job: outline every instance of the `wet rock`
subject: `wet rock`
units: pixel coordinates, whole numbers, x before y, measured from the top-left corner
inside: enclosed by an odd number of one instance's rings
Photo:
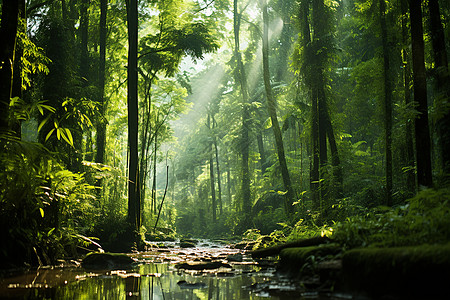
[[[179,245],[180,245],[181,248],[194,248],[196,247],[196,243],[188,241],[180,241]]]
[[[201,282],[194,283],[190,283],[184,280],[180,281],[178,281],[177,284],[180,288],[181,289],[202,289],[207,287],[207,285],[205,283]]]
[[[256,244],[256,242],[247,242],[243,241],[236,244],[232,245],[232,248],[236,249],[245,250],[252,250],[253,248]]]
[[[235,253],[237,254],[232,254],[227,256],[226,259],[230,262],[242,262],[243,260],[243,255],[240,253]]]
[[[211,262],[191,263],[181,263],[175,266],[179,269],[194,270],[199,270],[199,271],[203,270],[207,270],[218,269],[222,267],[227,268],[232,268],[231,265],[218,261],[214,261],[216,262]]]
[[[130,267],[137,261],[130,257],[125,254],[117,253],[89,253],[82,261],[82,267],[89,269],[106,269],[125,268]]]

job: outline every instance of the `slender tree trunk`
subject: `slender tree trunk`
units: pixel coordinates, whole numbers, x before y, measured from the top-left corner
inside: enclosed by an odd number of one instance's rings
[[[309,90],[311,102],[311,139],[312,151],[310,161],[310,188],[311,192],[312,208],[316,211],[320,206],[319,179],[320,181],[319,172],[319,147],[318,138],[319,134],[318,123],[318,102],[317,104],[318,96],[317,89],[313,89],[313,81],[311,78],[313,74],[307,74],[306,80],[306,84]],[[302,33],[301,38],[302,36],[301,44],[304,49],[304,60],[310,59],[312,55],[311,42],[311,37],[309,17],[309,1],[301,1],[300,6],[300,18]],[[309,64],[312,62],[306,61],[302,64]]]
[[[264,176],[266,169],[266,157],[264,147],[263,137],[262,134],[262,130],[258,130],[256,138],[257,138],[258,150],[260,154],[260,160],[261,172],[262,176]]]
[[[430,138],[428,119],[427,94],[426,71],[425,67],[423,34],[421,0],[410,0],[410,16],[411,30],[412,52],[413,71],[414,93],[414,97],[417,107],[418,115],[415,121],[416,154],[417,160],[417,177],[419,187],[432,187],[432,174],[431,161]]]
[[[138,185],[138,180],[139,176],[138,171],[138,72],[137,68],[138,26],[138,11],[137,0],[128,0],[127,2],[128,41],[129,45],[128,54],[127,81],[127,86],[128,94],[127,98],[128,112],[128,130],[129,150],[128,191],[128,219],[134,230],[139,230],[141,218],[139,213],[140,207],[140,203]]]
[[[330,147],[331,157],[332,155],[333,177],[335,193],[335,198],[338,199],[342,198],[344,194],[343,189],[343,179],[342,168],[339,154],[336,142],[333,128],[330,116],[327,109],[326,119],[327,135]]]
[[[89,4],[90,0],[82,0],[80,8],[80,24],[79,28],[80,36],[80,74],[82,82],[82,87],[87,87],[89,83],[88,81],[89,69],[89,61],[88,42],[88,38],[89,16],[88,12]]]
[[[269,52],[268,29],[269,24],[266,0],[262,0],[264,30],[263,33],[263,74],[268,110],[272,123],[272,127],[275,139],[278,157],[280,165],[284,187],[286,191],[285,203],[284,204],[286,215],[292,215],[293,211],[292,203],[294,202],[295,197],[286,161],[282,136],[277,117],[275,100],[272,94],[272,89],[270,83],[269,58]]]
[[[219,212],[221,216],[223,213],[222,193],[221,182],[221,177],[219,161],[218,146],[217,139],[216,135],[214,135],[213,140],[214,148],[215,148],[216,168],[217,173],[218,193],[218,198],[217,198],[219,206]],[[214,118],[214,114],[213,116],[212,114],[213,128],[217,128],[217,124]]]
[[[403,69],[404,91],[404,96],[405,106],[407,107],[411,106],[411,77],[410,58],[408,53],[409,49],[408,41],[407,22],[407,13],[408,7],[407,0],[401,0],[402,22],[402,37],[403,41],[402,51]],[[411,195],[411,196],[415,194],[416,188],[415,162],[414,153],[413,125],[411,120],[408,118],[405,125],[405,135],[406,169],[406,184],[407,190]]]
[[[96,158],[95,162],[103,164],[105,161],[106,133],[106,126],[107,122],[105,114],[106,113],[105,92],[105,84],[106,62],[106,54],[107,22],[107,0],[100,0],[100,16],[99,33],[100,39],[99,44],[100,48],[99,71],[99,78],[98,82],[99,90],[99,96],[100,120],[97,125],[96,145],[97,147]]]
[[[157,137],[158,137],[155,124],[155,131],[154,145],[153,162],[153,175],[152,192],[151,196],[152,200],[152,209],[153,213],[156,213],[157,206],[156,203],[156,186],[157,172],[156,168],[157,164]],[[155,123],[156,124],[157,124],[158,120],[157,114],[156,118],[157,118]]]
[[[23,51],[24,51],[22,42],[16,42],[15,55],[14,53],[15,61],[13,69],[12,93],[11,98],[18,97],[23,100],[23,91],[22,87],[23,83],[22,72],[22,67],[21,58],[23,55]],[[26,7],[24,0],[19,0],[18,5],[19,15],[17,32],[26,35],[27,28]],[[17,123],[12,124],[12,129],[15,133],[18,138],[21,138],[21,122],[19,119]]]
[[[213,152],[213,143],[210,143],[208,152],[210,152],[209,162],[210,184],[211,189],[212,209],[212,220],[214,224],[216,221],[216,205],[215,182],[214,173]],[[211,116],[209,112],[208,114],[207,121],[207,125],[211,135]]]
[[[9,129],[8,118],[10,98],[11,98],[13,77],[14,60],[19,12],[19,1],[3,1],[0,32],[0,40],[2,41],[2,45],[0,48],[0,130],[5,130]]]
[[[324,67],[327,57],[327,47],[325,43],[326,37],[328,33],[325,30],[325,21],[324,0],[317,0],[312,2],[312,22],[314,30],[314,37],[312,41],[313,53],[312,83],[313,95],[316,99],[317,104],[312,106],[317,114],[317,129],[319,168],[319,181],[318,185],[320,197],[319,205],[322,213],[326,217],[328,211],[329,201],[329,180],[324,180],[329,178],[327,170],[327,145],[326,141],[327,137],[327,127],[326,121],[328,112],[327,107],[325,89]]]
[[[392,135],[392,94],[390,70],[390,64],[388,38],[388,34],[385,15],[386,11],[386,5],[385,0],[379,0],[380,20],[383,54],[384,90],[384,106],[385,144],[385,155],[386,165],[385,169],[386,191],[386,206],[392,206]]]
[[[242,102],[243,106],[242,111],[242,130],[241,143],[242,165],[242,182],[241,189],[243,201],[243,210],[244,214],[243,225],[245,227],[249,225],[249,218],[251,211],[251,199],[250,182],[249,159],[249,138],[250,116],[248,109],[248,97],[249,99],[247,81],[240,51],[240,45],[239,36],[241,15],[238,12],[238,0],[234,0],[234,34],[235,50],[234,48],[236,63],[236,80],[240,85],[242,97]]]
[[[226,156],[227,174],[227,192],[228,202],[228,206],[231,207],[232,202],[231,185],[231,171],[229,157],[227,152]]]
[[[450,109],[447,107],[450,99],[450,76],[448,66],[448,60],[446,48],[444,30],[441,22],[439,4],[437,0],[428,1],[430,27],[433,50],[435,85],[436,94],[435,101],[435,106],[442,109],[442,115],[437,119],[436,124],[440,153],[441,163],[446,182],[450,185]]]

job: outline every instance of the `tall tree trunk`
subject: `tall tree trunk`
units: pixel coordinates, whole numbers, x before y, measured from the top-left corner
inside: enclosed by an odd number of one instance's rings
[[[213,138],[213,142],[215,150],[216,166],[217,175],[218,191],[218,196],[217,198],[219,206],[219,212],[221,216],[223,213],[222,193],[221,182],[221,177],[219,161],[218,147],[217,138],[215,134],[214,134]],[[214,114],[213,116],[212,114],[213,128],[217,128],[217,124],[214,118]]]
[[[432,187],[432,174],[431,161],[430,138],[428,119],[427,95],[426,71],[425,67],[423,34],[421,0],[410,0],[410,15],[411,31],[412,53],[413,71],[414,93],[414,97],[417,107],[418,115],[415,121],[416,154],[417,162],[417,177],[419,187]]]
[[[428,1],[430,27],[433,51],[435,85],[436,94],[435,101],[435,106],[442,109],[442,115],[436,120],[436,126],[440,151],[441,163],[446,182],[450,185],[450,109],[447,107],[450,99],[450,76],[448,66],[448,60],[445,42],[444,30],[441,22],[439,4],[437,0]]]
[[[89,16],[88,12],[89,4],[90,0],[82,0],[80,8],[80,24],[79,28],[80,36],[80,74],[82,83],[82,87],[87,87],[89,84],[88,80],[89,70],[89,61],[88,42],[88,38]]]
[[[329,200],[329,179],[327,169],[327,145],[326,141],[327,137],[327,126],[326,122],[328,113],[325,90],[324,65],[327,58],[327,46],[325,41],[328,34],[325,29],[325,19],[326,19],[323,0],[317,0],[312,2],[312,21],[314,32],[312,43],[313,50],[312,89],[315,90],[315,95],[317,104],[317,123],[319,167],[319,177],[320,207],[321,211],[324,215],[325,218],[328,212]]]
[[[406,108],[411,106],[411,72],[408,41],[407,22],[408,0],[401,0],[401,5],[402,19],[401,23],[402,29],[402,44],[403,42],[402,50],[403,70],[404,92],[404,100]],[[413,196],[416,190],[415,160],[414,155],[413,125],[411,119],[407,118],[405,126],[405,135],[406,169],[406,185],[408,193]]]
[[[262,130],[258,130],[256,137],[258,146],[258,150],[260,155],[260,162],[261,172],[262,176],[264,176],[266,169],[266,157],[264,148],[263,135]]]
[[[327,135],[329,143],[332,160],[333,172],[333,178],[335,193],[335,199],[339,199],[343,197],[343,179],[342,168],[339,154],[336,142],[333,128],[330,116],[327,109],[326,119]]]
[[[227,191],[228,205],[230,208],[232,203],[231,180],[231,171],[229,157],[227,152],[226,156],[227,176]]]
[[[210,152],[209,163],[210,183],[211,192],[212,206],[212,220],[214,224],[216,221],[216,205],[215,182],[214,173],[213,152],[213,143],[211,142],[208,148],[208,152]],[[211,130],[211,115],[208,111],[207,124],[207,126],[211,135],[212,135]]]
[[[106,126],[107,122],[105,114],[106,113],[105,92],[105,84],[106,62],[106,54],[107,22],[107,0],[100,0],[100,15],[99,34],[100,38],[99,43],[100,52],[99,67],[99,77],[98,82],[99,94],[99,98],[100,120],[97,124],[96,145],[97,152],[95,162],[103,164],[105,161],[106,133]]]
[[[275,139],[279,163],[280,165],[284,187],[286,191],[284,206],[287,215],[293,215],[293,208],[292,204],[295,199],[295,194],[292,185],[286,161],[282,136],[277,117],[275,100],[272,94],[272,90],[270,82],[269,59],[268,22],[267,2],[264,0],[262,1],[263,19],[264,26],[263,35],[263,45],[262,49],[263,55],[263,74],[268,110],[272,123],[272,127]]]
[[[5,130],[9,129],[8,118],[10,100],[12,91],[13,73],[14,60],[16,40],[18,24],[19,10],[19,1],[3,1],[0,34],[0,39],[2,42],[2,46],[0,49],[0,130]]]
[[[243,210],[244,214],[243,225],[245,227],[249,225],[249,218],[251,211],[251,200],[250,181],[249,158],[249,138],[250,116],[248,108],[248,98],[249,100],[247,80],[244,67],[240,51],[240,45],[239,36],[241,17],[238,11],[238,0],[234,0],[234,36],[235,48],[234,50],[236,62],[236,80],[240,85],[242,97],[242,130],[241,143],[242,165],[242,183],[241,188],[243,203]]]
[[[306,81],[306,85],[308,86],[311,100],[311,138],[312,150],[310,162],[310,185],[312,205],[313,209],[317,210],[320,206],[319,179],[320,181],[319,166],[319,147],[318,138],[319,134],[318,119],[318,102],[317,104],[318,96],[317,89],[313,88],[312,74],[307,74]],[[305,0],[300,2],[300,19],[302,31],[302,39],[301,44],[304,50],[305,62],[302,64],[310,64],[311,62],[305,60],[311,59],[312,54],[311,43],[311,37],[309,17],[309,1]]]
[[[156,168],[157,164],[157,146],[158,138],[157,140],[158,134],[156,129],[156,125],[158,122],[158,114],[156,114],[155,131],[154,140],[154,144],[153,163],[153,176],[152,191],[151,195],[152,203],[152,213],[156,213],[157,206],[156,201],[157,196],[156,191],[157,191],[156,187],[157,177],[157,172]]]
[[[389,53],[388,36],[385,13],[386,13],[386,5],[385,0],[379,0],[380,19],[381,33],[383,54],[384,92],[384,114],[385,137],[385,156],[386,164],[385,169],[386,191],[386,206],[392,206],[392,94],[390,70],[390,62]]]
[[[127,98],[128,112],[128,130],[129,152],[128,189],[128,219],[134,231],[135,230],[139,230],[141,218],[139,213],[140,209],[140,202],[138,186],[138,127],[138,72],[137,68],[138,34],[138,11],[137,0],[128,0],[127,3],[128,41],[129,45],[128,54],[127,81],[127,88],[128,94]]]
[[[23,83],[22,72],[22,67],[21,58],[23,55],[23,51],[24,51],[22,42],[16,42],[16,45],[14,57],[15,63],[14,62],[13,72],[12,91],[11,98],[18,97],[23,100],[23,91],[22,87]],[[18,17],[19,15],[17,32],[26,35],[27,28],[26,9],[25,0],[18,0],[18,11],[19,9]],[[21,121],[17,119],[17,123],[12,124],[12,129],[15,133],[18,138],[21,138]]]

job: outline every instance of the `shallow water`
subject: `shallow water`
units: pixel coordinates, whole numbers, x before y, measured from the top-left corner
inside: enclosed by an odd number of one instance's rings
[[[241,251],[214,244],[204,243],[195,248],[182,249],[173,245],[166,245],[171,248],[157,249],[153,251],[129,254],[138,261],[136,265],[126,270],[87,270],[80,267],[46,268],[24,272],[12,272],[0,278],[0,298],[5,299],[164,299],[210,299],[214,300],[247,299],[346,299],[337,295],[327,296],[313,291],[308,292],[297,283],[276,275],[273,265],[269,262],[255,262]],[[196,271],[180,269],[175,266],[183,262],[194,263],[200,261],[221,261],[230,265],[217,269]]]

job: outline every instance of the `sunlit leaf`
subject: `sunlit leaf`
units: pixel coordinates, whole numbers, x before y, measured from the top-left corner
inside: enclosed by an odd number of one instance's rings
[[[46,142],[50,137],[54,131],[56,129],[54,128],[50,130],[47,135],[45,139]]]
[[[44,218],[44,210],[41,208],[39,208],[40,212],[42,218]]]

